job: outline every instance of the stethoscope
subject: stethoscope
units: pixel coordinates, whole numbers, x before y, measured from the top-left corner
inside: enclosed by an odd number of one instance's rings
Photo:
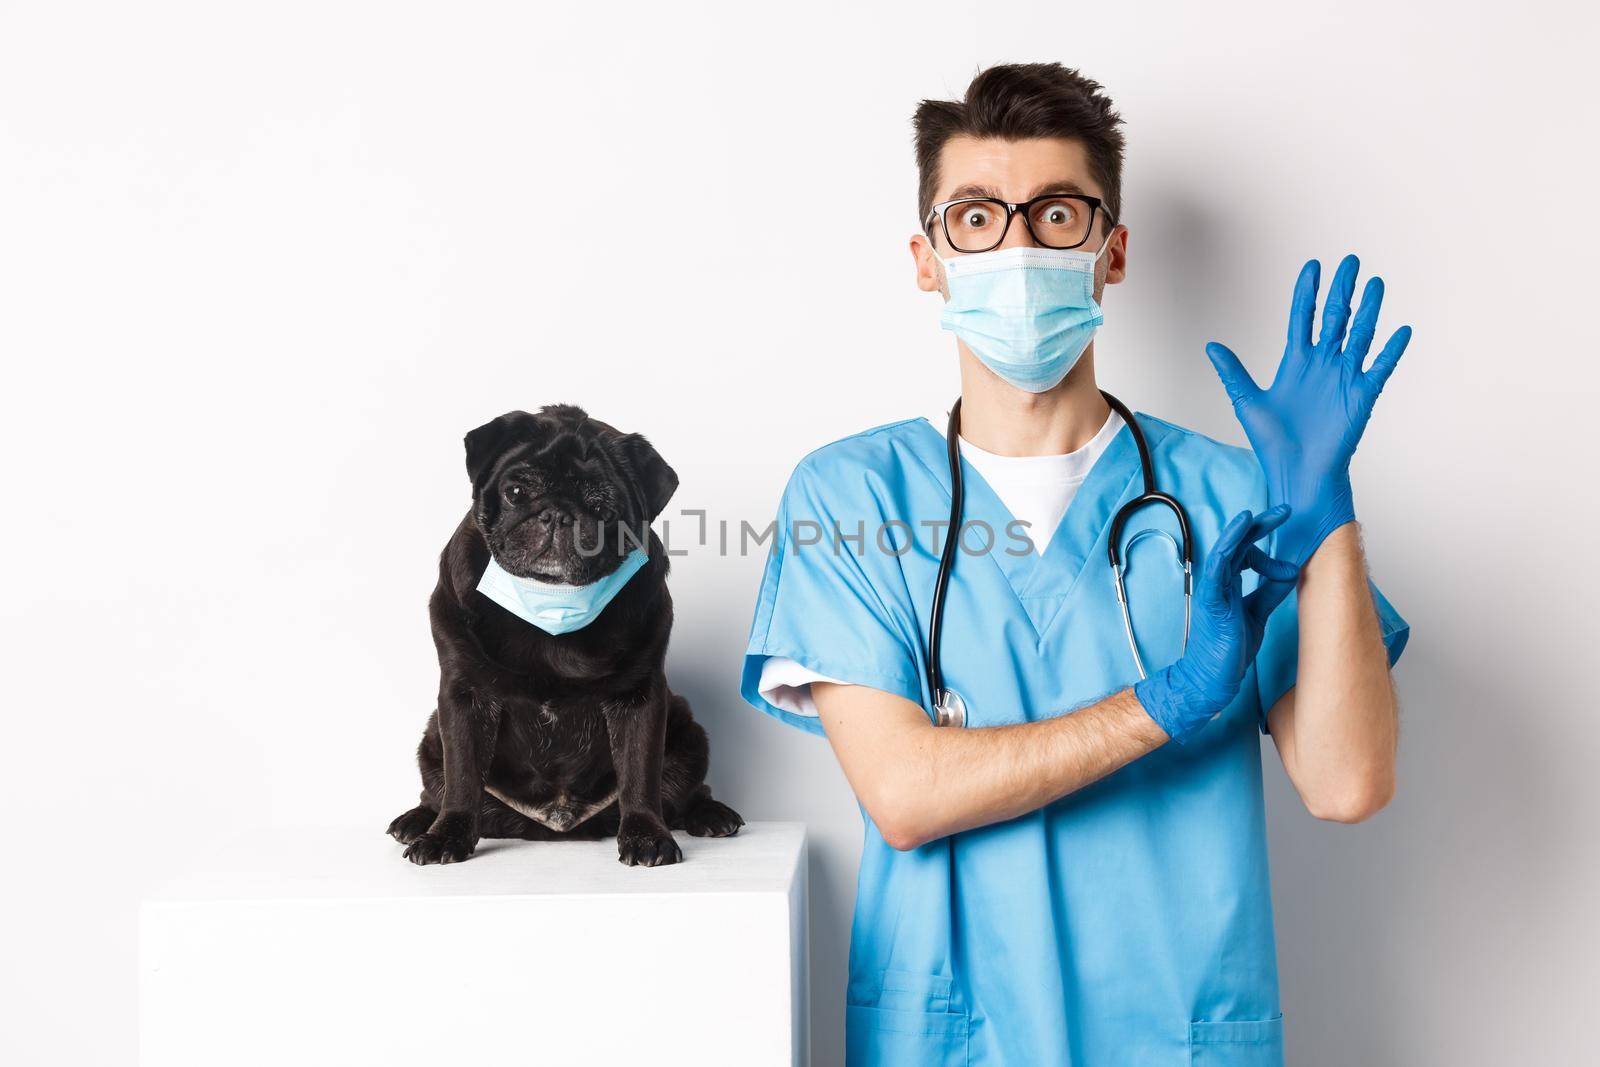
[[[1192,550],[1188,515],[1179,500],[1157,489],[1153,464],[1146,438],[1131,412],[1115,397],[1101,389],[1101,395],[1120,416],[1132,434],[1139,455],[1144,491],[1121,507],[1114,516],[1109,529],[1108,558],[1115,580],[1116,594],[1132,657],[1141,679],[1148,677],[1135,635],[1124,578],[1123,550],[1120,544],[1122,531],[1131,514],[1148,504],[1158,504],[1167,508],[1176,516],[1181,534],[1176,546],[1184,577],[1184,649],[1189,635],[1192,594]],[[947,433],[948,458],[951,483],[951,510],[948,531],[941,553],[930,616],[927,678],[934,705],[936,726],[964,726],[968,717],[964,701],[958,693],[944,687],[940,651],[944,603],[960,537],[963,514],[964,486],[959,444],[961,402],[959,397],[951,409]],[[1172,538],[1165,531],[1152,527],[1133,536],[1127,548],[1148,534]]]

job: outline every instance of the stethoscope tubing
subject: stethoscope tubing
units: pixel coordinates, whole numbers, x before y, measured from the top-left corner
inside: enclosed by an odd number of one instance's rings
[[[945,599],[959,542],[964,504],[964,479],[961,468],[959,441],[961,398],[958,397],[951,408],[947,431],[948,462],[951,473],[951,512],[937,574],[935,593],[930,611],[929,634],[929,653],[927,663],[929,691],[935,707],[937,725],[964,725],[964,721],[949,723],[937,720],[952,717],[950,696],[944,689],[940,653]]]

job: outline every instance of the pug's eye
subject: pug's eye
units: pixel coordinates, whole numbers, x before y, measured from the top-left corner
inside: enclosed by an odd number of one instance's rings
[[[519,504],[524,500],[526,495],[522,486],[518,485],[511,485],[504,489],[503,494],[506,501],[511,504]]]

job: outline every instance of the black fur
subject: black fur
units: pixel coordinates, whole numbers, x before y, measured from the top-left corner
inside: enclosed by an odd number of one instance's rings
[[[621,433],[572,406],[558,405],[502,416],[468,434],[464,445],[474,504],[444,549],[429,612],[441,670],[439,697],[418,751],[423,787],[421,804],[393,820],[389,829],[415,864],[445,863],[468,859],[481,837],[596,839],[616,834],[621,862],[654,866],[683,858],[670,829],[705,837],[733,835],[744,820],[712,797],[705,781],[709,741],[683,698],[670,692],[662,669],[672,621],[665,551],[649,526],[676,490],[677,476],[641,435]],[[613,571],[635,544],[648,546],[649,560],[589,626],[553,637],[487,599],[475,589],[491,555],[514,576],[584,584]],[[537,809],[544,822],[522,813]],[[603,535],[607,548],[593,554]]]

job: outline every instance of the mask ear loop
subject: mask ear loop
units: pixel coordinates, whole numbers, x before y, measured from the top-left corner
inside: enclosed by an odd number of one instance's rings
[[[1109,241],[1115,230],[1115,223],[1113,223],[1109,229],[1099,249],[1095,254],[1094,258],[1096,263],[1105,252],[1109,246]]]

